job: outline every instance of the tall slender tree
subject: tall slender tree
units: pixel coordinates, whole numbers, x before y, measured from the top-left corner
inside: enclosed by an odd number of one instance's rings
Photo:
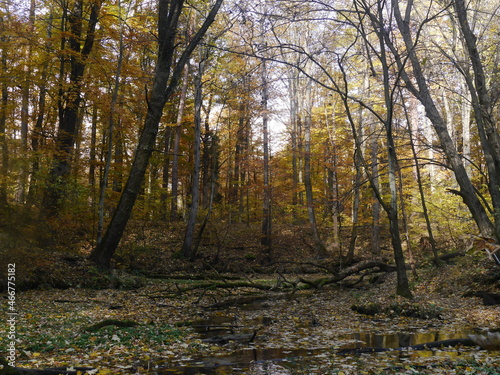
[[[201,116],[203,96],[202,93],[203,87],[202,82],[206,57],[200,52],[201,58],[199,62],[194,81],[195,88],[194,109],[193,153],[193,170],[191,188],[191,201],[182,250],[182,254],[187,258],[191,260],[195,259],[197,248],[193,246],[196,221],[198,215],[200,199],[200,186],[201,154],[201,130],[202,120]]]
[[[270,173],[270,162],[269,123],[269,117],[268,102],[269,102],[267,62],[263,58],[261,65],[262,99],[261,105],[262,121],[263,147],[263,182],[264,186],[263,209],[262,227],[261,236],[261,244],[267,248],[268,254],[271,250],[272,246],[272,227],[271,196]]]

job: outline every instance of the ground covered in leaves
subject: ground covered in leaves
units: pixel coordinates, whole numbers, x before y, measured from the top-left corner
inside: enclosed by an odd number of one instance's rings
[[[500,352],[467,346],[443,347],[430,350],[402,350],[368,353],[340,352],[344,349],[363,347],[395,348],[422,343],[466,337],[471,333],[500,330],[500,305],[485,306],[481,298],[472,296],[471,292],[482,290],[498,292],[500,285],[497,266],[483,257],[459,257],[437,268],[423,256],[419,259],[418,277],[410,273],[413,300],[405,300],[395,295],[395,274],[390,272],[367,273],[362,279],[359,274],[317,289],[302,281],[332,276],[325,271],[339,271],[335,255],[319,264],[310,253],[310,237],[283,227],[275,242],[275,251],[271,257],[253,244],[248,230],[214,231],[204,242],[197,262],[190,263],[178,257],[179,239],[166,233],[181,233],[147,228],[141,232],[129,233],[116,256],[113,273],[105,274],[89,265],[84,259],[90,247],[79,244],[78,251],[68,252],[63,244],[48,252],[21,239],[8,244],[1,254],[17,264],[17,280],[24,282],[16,293],[16,304],[19,314],[17,325],[16,366],[31,368],[72,367],[93,367],[103,374],[403,374],[500,374]],[[7,347],[7,333],[0,334],[0,347]]]
[[[466,336],[478,328],[494,330],[499,328],[500,306],[484,306],[478,297],[462,298],[443,286],[440,279],[454,274],[458,266],[446,266],[441,269],[427,271],[428,277],[435,276],[432,281],[414,284],[415,299],[409,303],[394,295],[394,281],[392,275],[381,285],[349,290],[335,285],[318,290],[257,292],[252,288],[206,288],[208,280],[203,280],[203,288],[195,288],[201,281],[175,280],[148,280],[143,287],[132,290],[102,289],[30,290],[18,294],[17,301],[21,316],[18,323],[19,351],[18,366],[29,367],[89,366],[99,369],[101,373],[124,374],[212,373],[285,374],[356,374],[360,373],[409,374],[500,374],[500,352],[480,350],[475,347],[442,348],[429,351],[399,351],[378,353],[339,355],[339,349],[378,344],[397,347],[405,340],[433,341]],[[354,312],[351,306],[375,302],[384,306],[419,306],[422,311],[428,310],[434,313],[427,318],[407,317],[387,311],[371,316]],[[267,276],[245,280],[260,285],[280,286],[280,276]],[[226,342],[210,339],[210,335],[201,332],[205,326],[218,332],[215,337],[227,337]],[[113,320],[134,323],[128,328],[112,324]],[[99,328],[91,327],[104,320],[111,323]],[[229,284],[236,280],[217,275]]]

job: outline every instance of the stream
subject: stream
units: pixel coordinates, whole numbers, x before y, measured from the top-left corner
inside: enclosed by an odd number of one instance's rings
[[[337,352],[341,349],[366,348],[397,348],[437,341],[467,337],[470,331],[452,332],[442,332],[436,331],[382,334],[358,332],[350,334],[338,335],[338,344],[333,347],[292,348],[274,347],[256,347],[253,338],[252,328],[245,326],[239,326],[232,317],[224,316],[214,316],[209,318],[193,322],[193,327],[200,335],[203,341],[220,345],[224,345],[230,342],[240,341],[241,347],[226,355],[201,358],[197,358],[174,366],[165,367],[161,366],[156,370],[158,374],[183,374],[187,375],[204,374],[266,374],[273,375],[321,373],[319,369],[330,368],[334,373],[340,368],[349,367],[348,361],[361,361],[360,356],[353,355],[349,356],[338,355]],[[431,351],[390,351],[383,354],[395,360],[404,362],[415,356],[423,356],[436,355]],[[253,325],[266,325],[272,323],[272,317],[262,316],[252,320]],[[457,356],[457,349],[452,348],[440,351],[437,355]],[[381,356],[378,352],[368,356]]]

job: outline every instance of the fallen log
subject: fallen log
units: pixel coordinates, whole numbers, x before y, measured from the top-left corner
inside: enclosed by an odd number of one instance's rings
[[[140,325],[137,322],[129,320],[106,319],[106,320],[100,322],[90,326],[89,326],[83,329],[86,331],[91,332],[95,332],[104,327],[109,326],[115,326],[120,328],[125,327],[132,327]]]
[[[484,291],[478,291],[474,292],[469,292],[464,294],[464,297],[479,297],[483,299],[483,304],[487,306],[497,305],[500,304],[500,295],[499,293],[495,293]]]
[[[378,268],[379,272],[392,272],[396,271],[396,267],[388,264],[380,260],[370,260],[368,261],[360,262],[352,266],[347,268],[339,273],[331,277],[324,277],[319,279],[313,280],[308,280],[303,278],[299,278],[300,282],[305,284],[316,289],[318,289],[323,286],[341,281],[350,276],[365,270],[374,268]]]
[[[442,261],[446,261],[452,259],[456,257],[464,256],[466,255],[465,252],[461,251],[456,251],[454,252],[442,254],[438,256],[438,259]]]

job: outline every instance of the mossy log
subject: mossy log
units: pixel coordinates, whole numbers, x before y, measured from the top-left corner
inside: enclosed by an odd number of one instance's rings
[[[300,282],[304,283],[310,287],[317,289],[321,288],[323,286],[341,281],[345,279],[350,276],[366,270],[371,269],[377,268],[379,272],[392,272],[396,271],[396,267],[379,260],[371,260],[357,263],[352,266],[347,268],[335,275],[331,277],[326,277],[314,280],[308,280],[304,278],[300,277]]]
[[[106,320],[84,328],[85,331],[90,332],[95,332],[104,327],[109,326],[114,326],[122,328],[123,327],[133,327],[138,325],[140,324],[134,321],[126,320],[106,319]]]

